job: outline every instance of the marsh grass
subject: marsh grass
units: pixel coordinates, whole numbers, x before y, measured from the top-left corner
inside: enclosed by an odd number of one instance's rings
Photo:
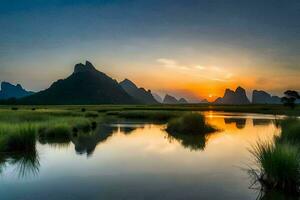
[[[48,126],[44,128],[41,128],[38,133],[38,138],[40,143],[44,144],[49,143],[47,144],[58,143],[69,143],[70,141],[71,134],[71,130],[69,125],[65,123],[61,123],[59,124],[55,124],[51,126]]]
[[[35,142],[37,138],[42,143],[66,143],[70,141],[70,137],[73,128],[79,131],[88,131],[98,125],[92,123],[91,119],[87,118],[81,113],[77,111],[59,110],[54,110],[40,109],[35,111],[27,110],[20,110],[17,112],[9,110],[0,110],[0,152],[12,152],[29,151],[35,148]]]
[[[96,118],[100,115],[96,112],[94,111],[88,111],[90,112],[86,112],[85,117],[90,118]]]
[[[278,144],[271,143],[267,143],[259,142],[252,148],[251,152],[254,156],[256,160],[257,166],[260,166],[258,171],[253,170],[249,171],[256,176],[258,181],[260,182],[264,190],[271,190],[275,189],[283,191],[290,193],[298,193],[300,184],[300,155],[298,147],[288,143],[276,143]]]
[[[169,136],[170,139],[174,138],[175,139],[181,143],[184,147],[189,149],[192,150],[204,150],[209,134],[213,133],[213,132],[217,131],[217,129],[206,122],[205,118],[206,117],[201,114],[197,113],[186,113],[181,116],[170,120],[167,125],[166,131],[168,132]]]
[[[287,142],[292,143],[298,145],[300,145],[300,120],[296,118],[287,118],[280,122],[281,130],[281,135],[278,137],[276,139],[277,142]]]
[[[25,123],[21,124],[0,124],[0,152],[16,152],[20,151],[27,152],[33,151],[35,149],[36,137],[36,126],[32,124],[28,123]]]
[[[202,114],[196,113],[186,113],[180,117],[172,119],[168,122],[167,127],[166,129],[168,133],[190,134],[192,135],[201,134],[211,133],[212,132],[217,131],[217,129],[206,122],[205,118]]]

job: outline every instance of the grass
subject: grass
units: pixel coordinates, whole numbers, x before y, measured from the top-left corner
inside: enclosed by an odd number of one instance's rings
[[[64,123],[60,123],[62,124],[56,124],[52,126],[44,127],[46,128],[41,128],[38,133],[39,142],[43,144],[49,143],[47,144],[57,143],[61,144],[62,143],[69,143],[70,141],[71,134],[71,130],[70,126]]]
[[[33,111],[32,107],[26,110],[22,109],[16,111],[8,109],[4,110],[0,110],[0,152],[26,152],[34,149],[37,137],[41,143],[65,143],[70,141],[70,136],[74,128],[77,132],[82,131],[88,131],[96,128],[97,123],[88,118],[80,111],[61,110],[53,109],[44,109],[40,108]]]
[[[96,112],[94,111],[90,111],[86,113],[85,116],[85,117],[90,118],[96,118],[100,115]]]
[[[250,170],[256,179],[256,180],[260,182],[263,189],[267,191],[278,190],[287,193],[300,194],[300,136],[300,120],[296,118],[289,118],[282,120],[279,124],[281,128],[281,132],[280,136],[276,136],[274,141],[271,143],[264,143],[260,142],[250,151],[256,159],[256,163],[259,168],[258,172]]]
[[[252,153],[256,159],[258,166],[260,166],[258,175],[256,175],[262,186],[266,190],[271,190],[276,189],[290,193],[299,193],[300,177],[300,155],[298,147],[287,143],[280,143],[276,144],[270,143],[259,143],[253,148]]]
[[[202,114],[196,113],[187,113],[179,117],[170,120],[167,125],[167,132],[172,133],[191,134],[195,135],[208,133],[216,131],[216,129],[207,123],[204,116]]]
[[[57,110],[62,111],[75,112],[80,113],[82,109],[85,111],[96,111],[100,113],[115,111],[168,111],[213,111],[236,112],[258,113],[269,114],[276,114],[289,115],[300,116],[300,106],[298,106],[293,110],[286,107],[282,105],[258,104],[240,105],[225,105],[203,104],[197,104],[175,105],[170,105],[159,104],[155,105],[84,105],[84,107],[81,105],[37,105],[33,107],[38,111],[42,110],[47,111]],[[31,105],[18,105],[19,110],[31,110],[33,106]],[[11,106],[7,105],[0,105],[0,110],[11,110]]]
[[[300,143],[300,120],[296,118],[288,118],[280,122],[281,130],[281,135],[277,139],[278,142],[283,142],[287,141],[287,142],[299,145]]]
[[[29,123],[24,123],[26,124],[9,125],[5,124],[1,124],[0,127],[0,152],[15,152],[19,151],[28,152],[32,151],[35,149],[36,137],[36,127],[33,125]]]
[[[182,116],[175,118],[172,119],[168,122],[166,130],[169,134],[169,138],[171,139],[173,138],[180,142],[184,147],[189,149],[192,150],[204,150],[205,146],[206,146],[207,136],[211,133],[217,131],[217,129],[213,127],[206,122],[205,118],[202,114],[196,113],[184,113]]]

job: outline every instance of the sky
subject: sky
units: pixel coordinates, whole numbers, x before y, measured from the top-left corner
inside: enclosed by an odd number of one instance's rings
[[[0,81],[8,81],[14,83],[20,83],[27,89],[37,91],[48,88],[55,80],[67,77],[72,73],[75,64],[87,60],[91,61],[97,69],[120,81],[127,77],[141,87],[145,87],[161,95],[168,93],[177,97],[183,96],[191,100],[201,99],[205,98],[211,101],[217,97],[222,96],[226,88],[234,89],[238,86],[244,87],[250,97],[252,89],[265,90],[275,95],[281,95],[287,89],[300,90],[300,0],[217,0],[89,0],[0,0]]]

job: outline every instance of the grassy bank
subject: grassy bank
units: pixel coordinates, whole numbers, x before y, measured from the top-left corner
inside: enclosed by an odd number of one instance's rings
[[[300,195],[300,120],[295,118],[284,119],[281,123],[280,121],[281,131],[281,135],[274,138],[274,141],[271,143],[259,143],[250,151],[256,159],[258,170],[250,170],[250,173],[256,177],[256,180],[260,182],[262,189],[266,191],[277,190],[282,191],[286,193],[290,193],[294,194],[298,196]]]
[[[180,142],[184,147],[189,149],[192,150],[204,150],[207,140],[207,136],[217,130],[216,128],[207,123],[204,116],[198,113],[197,113],[187,112],[189,113],[185,113],[181,116],[170,119],[167,125],[166,131],[167,131],[169,135],[168,136],[170,140],[174,139]]]
[[[206,121],[204,116],[198,113],[186,113],[181,116],[170,120],[167,125],[167,132],[172,133],[191,134],[199,135],[200,134],[204,134],[216,131],[216,128],[209,125]]]
[[[222,105],[206,104],[202,104],[168,105],[158,104],[156,105],[62,105],[36,106],[27,106],[18,105],[10,106],[0,105],[0,110],[10,110],[14,107],[20,110],[32,110],[33,108],[37,111],[42,110],[47,111],[57,110],[69,112],[69,111],[76,112],[80,112],[84,108],[86,112],[90,111],[94,111],[100,113],[104,113],[114,111],[167,111],[213,111],[236,112],[258,113],[269,114],[292,115],[300,116],[300,104],[293,110],[281,105],[254,104],[244,105]]]
[[[86,114],[79,112],[63,110],[24,110],[17,109],[19,110],[0,110],[0,152],[4,153],[29,152],[35,150],[35,144],[37,139],[46,140],[53,140],[58,141],[64,138],[69,138],[72,132],[87,131],[96,127],[96,121],[100,120],[97,116],[93,115],[86,116]]]

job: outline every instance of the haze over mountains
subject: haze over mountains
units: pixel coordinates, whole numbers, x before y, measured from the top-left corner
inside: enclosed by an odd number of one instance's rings
[[[168,94],[167,93],[163,100],[163,103],[166,104],[187,104],[188,102],[186,99],[182,98],[181,98],[178,100],[174,97]]]
[[[149,90],[139,87],[134,83],[128,79],[125,79],[119,83],[115,80],[104,73],[99,71],[88,61],[84,64],[80,63],[75,65],[73,73],[68,77],[54,82],[48,89],[35,93],[24,90],[20,84],[14,85],[2,81],[0,95],[0,100],[14,98],[18,99],[16,103],[23,104],[156,104],[160,103],[167,104],[186,104],[189,102],[184,98],[180,98],[178,99],[173,96],[166,94],[164,98],[155,93],[153,93]],[[236,90],[226,89],[223,97],[219,97],[212,103],[217,104],[249,104],[251,103],[246,94],[245,89],[239,86]],[[252,103],[259,104],[281,104],[281,98],[277,96],[273,96],[266,92],[261,90],[253,90],[252,97]],[[210,103],[206,100],[202,100],[201,103]]]

